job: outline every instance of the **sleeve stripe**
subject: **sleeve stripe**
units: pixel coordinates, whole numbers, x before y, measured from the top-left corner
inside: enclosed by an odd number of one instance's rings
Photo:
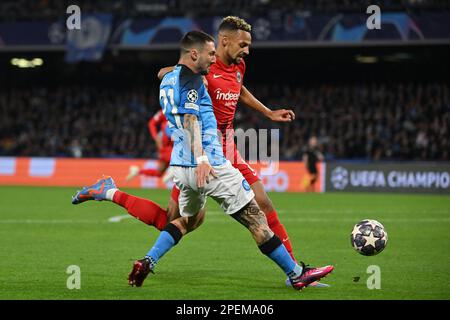
[[[199,106],[197,104],[193,103],[185,103],[184,106],[185,109],[192,109],[196,111],[199,111]]]

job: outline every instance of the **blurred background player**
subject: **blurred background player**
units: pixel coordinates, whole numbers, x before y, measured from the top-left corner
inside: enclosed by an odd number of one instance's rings
[[[167,132],[167,120],[161,109],[148,121],[148,128],[151,136],[155,142],[158,152],[158,164],[156,169],[148,168],[140,168],[137,166],[130,166],[129,173],[126,178],[127,182],[131,180],[135,177],[139,175],[158,177],[162,177],[164,174],[163,180],[165,184],[174,177],[170,169],[170,159],[173,146],[173,143]]]
[[[318,176],[318,172],[317,163],[323,161],[324,157],[319,148],[318,141],[316,136],[311,136],[308,142],[308,144],[304,151],[303,156],[303,160],[306,166],[307,171],[309,174],[309,176],[305,182],[305,190],[308,192],[312,192],[316,191],[315,186]]]

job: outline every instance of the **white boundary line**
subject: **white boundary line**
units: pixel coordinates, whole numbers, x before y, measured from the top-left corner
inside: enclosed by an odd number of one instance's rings
[[[104,220],[90,220],[86,221],[82,220],[42,220],[22,219],[24,220],[16,219],[0,220],[0,225],[15,224],[90,224],[95,224],[116,223],[128,218],[121,218],[110,220],[112,219]],[[329,219],[313,218],[293,218],[287,217],[280,219],[284,222],[320,223],[350,223],[350,224],[358,222],[358,219],[340,218]],[[404,218],[394,219],[380,219],[384,224],[391,223],[450,223],[450,218],[435,218],[413,219]],[[227,223],[232,220],[224,218],[225,219],[217,218],[219,217],[214,215],[206,218],[206,223],[210,222],[213,223],[220,223],[222,222]]]
[[[114,223],[121,222],[123,220],[131,218],[133,216],[126,214],[128,215],[122,215],[114,216],[108,219],[109,224],[110,223]]]
[[[5,224],[90,224],[117,223],[134,217],[128,214],[114,216],[106,220],[94,220],[82,219],[78,220],[72,219],[6,219],[0,219],[0,225]],[[341,218],[343,217],[329,218],[306,217],[304,216],[319,212],[304,211],[306,212],[300,212],[296,215],[285,216],[281,215],[279,219],[283,222],[294,222],[317,223],[337,223],[341,222],[356,223],[359,218]],[[400,218],[379,218],[384,223],[450,223],[450,217],[434,218],[412,218],[402,217]],[[226,218],[222,220],[218,217],[220,216],[226,217],[228,215],[219,210],[211,210],[206,212],[206,221],[210,221],[215,223],[228,222]],[[345,214],[354,214],[348,212]],[[392,214],[396,214],[393,211]]]
[[[106,223],[106,221],[96,220],[84,220],[62,219],[47,219],[49,220],[43,219],[6,219],[4,220],[0,220],[0,224],[91,224]]]

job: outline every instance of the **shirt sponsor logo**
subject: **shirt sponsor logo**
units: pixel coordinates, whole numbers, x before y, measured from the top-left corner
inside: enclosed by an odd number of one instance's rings
[[[221,88],[219,88],[215,90],[216,98],[216,100],[235,101],[237,102],[239,99],[240,93],[234,93],[230,91],[226,92],[227,93],[222,92]]]

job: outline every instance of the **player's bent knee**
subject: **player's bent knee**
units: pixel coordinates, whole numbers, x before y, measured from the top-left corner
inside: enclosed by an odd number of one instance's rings
[[[266,214],[271,212],[275,210],[274,209],[272,202],[268,196],[261,181],[258,181],[251,185],[253,191],[255,195],[255,199],[260,209]]]
[[[196,229],[201,225],[203,224],[205,217],[205,210],[203,209],[195,216],[191,217],[188,219],[188,223],[186,227],[188,233]]]
[[[169,232],[174,238],[176,242],[176,243],[180,240],[183,235],[187,233],[188,218],[184,217],[180,217],[180,218],[174,220],[167,224],[167,225],[164,230],[165,231]]]
[[[266,214],[274,211],[274,208],[272,203],[268,196],[264,192],[264,194],[259,196],[255,196],[255,199],[260,209]]]
[[[169,201],[167,209],[167,217],[169,222],[177,219],[181,217],[179,210],[179,206],[178,203],[171,198]]]
[[[163,231],[167,232],[171,235],[175,242],[175,245],[180,241],[182,237],[185,232],[180,228],[182,228],[178,222],[180,221],[178,219],[175,221],[167,224]]]
[[[205,215],[206,211],[203,209],[199,212],[198,217],[198,219],[196,221],[196,228],[197,228],[201,225],[202,225],[205,219]]]

